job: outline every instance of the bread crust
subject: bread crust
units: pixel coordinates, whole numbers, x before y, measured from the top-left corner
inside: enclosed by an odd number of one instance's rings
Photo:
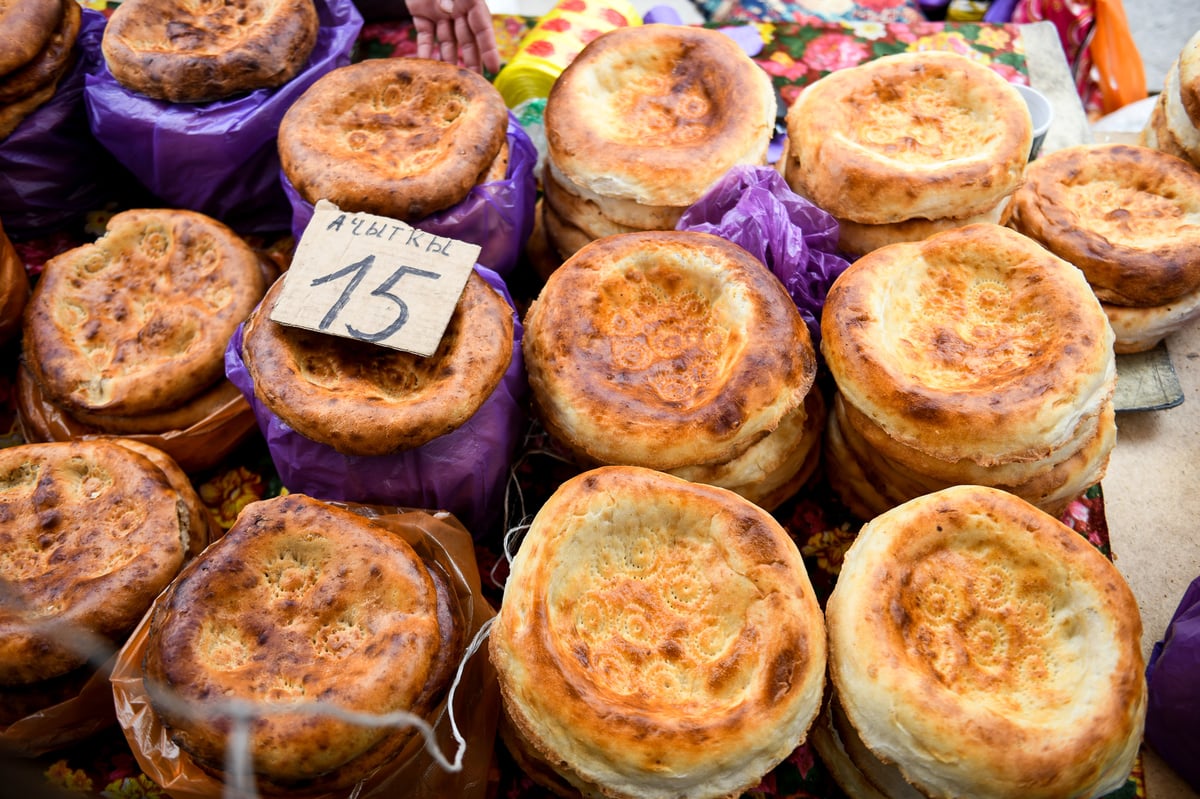
[[[893,764],[927,796],[1024,797],[1101,796],[1125,782],[1140,746],[1146,703],[1140,616],[1135,598],[1115,566],[1081,535],[1006,491],[978,486],[957,486],[916,499],[867,522],[848,551],[827,608],[831,680],[852,727],[880,760]]]
[[[49,84],[55,84],[71,64],[73,52],[82,22],[82,9],[77,0],[62,0],[63,13],[57,27],[40,52],[30,61],[19,68],[0,77],[0,103],[13,103],[31,94]]]
[[[229,699],[274,704],[277,712],[258,715],[250,732],[254,771],[262,791],[303,795],[348,787],[387,760],[413,735],[413,727],[365,727],[312,711],[288,711],[286,706],[311,702],[327,703],[354,712],[380,714],[405,710],[423,716],[448,686],[429,687],[430,678],[446,676],[439,666],[443,641],[439,589],[422,560],[402,538],[352,512],[294,493],[248,505],[228,533],[188,566],[155,605],[142,664],[150,702],[180,747],[198,764],[218,772],[223,764],[230,719],[211,704]]]
[[[735,492],[767,511],[771,511],[802,487],[815,469],[818,458],[813,456],[820,447],[821,433],[825,425],[827,413],[821,391],[809,390],[803,403],[783,417],[778,427],[732,460],[717,464],[682,467],[668,472],[687,480],[726,488]]]
[[[849,403],[902,444],[947,462],[969,459],[983,465],[1043,459],[1069,441],[1083,418],[1095,413],[1112,393],[1116,378],[1112,328],[1081,272],[1031,240],[1008,228],[982,223],[938,234],[921,242],[890,245],[860,258],[833,283],[822,314],[822,352],[839,388]]]
[[[898,222],[875,225],[859,223],[848,219],[838,219],[839,235],[839,251],[849,256],[860,256],[889,244],[920,241],[939,232],[981,222],[1001,224],[1008,202],[1006,197],[993,208],[981,214],[963,218],[946,217],[935,219],[914,218]]]
[[[776,98],[768,76],[730,38],[717,31],[694,27],[651,24],[613,29],[589,43],[556,80],[547,99],[545,116],[548,156],[571,182],[599,195],[632,200],[651,206],[690,206],[734,164],[763,164],[775,124]]]
[[[730,797],[753,785],[803,740],[819,708],[824,685],[825,639],[821,613],[796,546],[768,513],[730,492],[637,467],[602,467],[565,482],[538,513],[512,565],[501,609],[491,631],[488,650],[498,673],[505,710],[522,737],[576,789],[592,784],[608,797]]]
[[[1083,271],[1097,296],[1108,303],[1139,306],[1158,306],[1200,289],[1200,173],[1187,161],[1145,146],[1118,144],[1079,145],[1050,153],[1029,164],[1024,185],[1013,195],[1011,225]]]
[[[549,433],[587,462],[638,465],[662,470],[728,461],[773,430],[805,398],[816,377],[816,357],[807,328],[781,283],[763,264],[737,245],[710,234],[674,231],[648,231],[607,237],[588,244],[552,274],[525,316],[524,357],[536,408]]]
[[[46,44],[54,33],[64,12],[64,6],[61,0],[0,0],[0,76],[7,75],[33,60]]]
[[[102,238],[50,259],[36,285],[23,321],[26,362],[49,400],[60,407],[102,415],[125,416],[164,411],[182,405],[223,378],[224,348],[240,322],[247,316],[267,288],[258,255],[226,225],[201,214],[184,210],[134,209],[113,216]]]
[[[325,198],[346,211],[370,212],[412,223],[461,201],[486,175],[507,137],[508,111],[500,94],[482,75],[447,63],[417,58],[370,59],[334,70],[320,78],[289,108],[280,125],[278,144],[283,171],[301,196],[312,203]]]
[[[956,53],[924,51],[882,57],[852,68],[835,71],[806,87],[787,112],[788,152],[784,176],[793,189],[836,217],[868,224],[894,223],[913,218],[971,217],[993,208],[1019,185],[1032,143],[1032,121],[1021,95],[994,71]]]
[[[1136,307],[1101,303],[1115,334],[1114,350],[1118,355],[1142,352],[1152,349],[1169,336],[1185,327],[1200,316],[1200,289],[1163,305],[1151,307]]]
[[[2,223],[0,223],[0,288],[0,345],[5,344],[20,333],[23,312],[30,296],[30,281],[24,264],[4,231]]]
[[[114,78],[128,89],[159,100],[181,103],[207,102],[286,83],[303,69],[316,45],[319,21],[313,0],[245,0],[236,4],[175,0],[124,0],[108,21],[101,42],[102,53]]]
[[[1187,41],[1181,50],[1178,60],[1180,88],[1179,100],[1184,107],[1189,118],[1200,127],[1200,31],[1196,31]]]
[[[28,444],[0,449],[0,570],[7,588],[0,598],[0,685],[27,684],[57,677],[81,666],[91,657],[106,658],[123,640],[179,570],[185,559],[188,517],[178,494],[163,472],[148,458],[116,443],[96,440],[41,444]],[[100,639],[79,639],[80,630]]]
[[[513,311],[504,299],[473,271],[435,353],[427,358],[370,343],[282,325],[269,318],[284,282],[278,280],[244,326],[243,358],[254,385],[255,396],[272,412],[305,437],[351,455],[385,455],[419,446],[460,427],[474,414],[500,383],[511,361],[513,346]]]

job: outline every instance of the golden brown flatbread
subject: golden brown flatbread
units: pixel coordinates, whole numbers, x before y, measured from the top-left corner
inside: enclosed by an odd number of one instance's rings
[[[858,259],[833,283],[822,313],[822,352],[840,391],[850,403],[902,444],[949,463],[967,458],[983,466],[1045,458],[1071,440],[1081,420],[1097,412],[1111,395],[1115,382],[1112,329],[1081,271],[1024,236],[998,225],[982,223],[937,234],[921,242],[889,245]]]
[[[509,722],[560,778],[590,796],[645,798],[738,796],[802,743],[820,706],[825,679],[825,634],[821,613],[797,547],[771,515],[734,493],[637,467],[601,467],[566,481],[538,511],[515,558],[488,644]]]
[[[238,3],[198,2],[194,0],[123,0],[106,24],[101,46],[108,68],[119,83],[129,89],[155,99],[181,103],[206,102],[286,83],[304,67],[316,43],[319,23],[313,0],[242,0]]]
[[[400,537],[357,514],[302,495],[294,494],[247,505],[229,531],[184,570],[153,608],[143,662],[145,684],[152,706],[179,746],[200,766],[217,773],[224,767],[229,724],[217,704],[231,699],[272,706],[278,711],[256,717],[249,735],[259,789],[272,794],[305,795],[349,787],[391,758],[415,734],[413,726],[365,726],[307,709],[288,710],[297,703],[320,702],[353,712],[376,714],[404,711],[423,717],[444,695],[461,653],[462,634],[442,629],[458,615],[456,595],[443,590],[415,551]]]
[[[82,9],[77,0],[62,0],[63,12],[59,25],[42,50],[29,62],[18,69],[0,77],[0,104],[15,102],[30,95],[49,84],[56,83],[73,62],[71,58],[82,23]]]
[[[914,218],[970,217],[990,211],[1019,185],[1032,144],[1032,120],[1019,92],[991,69],[957,53],[924,51],[886,56],[831,73],[806,87],[789,109],[787,117],[788,147],[785,177],[792,188],[834,216],[867,224],[887,224]]]
[[[735,164],[763,164],[776,120],[776,97],[768,76],[729,37],[717,31],[697,27],[653,24],[613,29],[590,42],[556,80],[546,101],[545,120],[548,156],[572,183],[596,194],[654,206],[690,206]]]
[[[1160,306],[1200,289],[1200,172],[1185,160],[1148,147],[1120,144],[1089,144],[1065,148],[1043,156],[1029,164],[1024,185],[1013,196],[1009,226],[1027,235],[1083,271],[1097,296],[1107,303],[1138,306]]]
[[[1141,619],[1135,597],[1113,563],[1074,530],[1008,492],[979,486],[958,486],[923,496],[877,517],[864,526],[849,549],[827,607],[830,677],[845,715],[869,751],[894,766],[925,796],[1005,796],[1039,799],[1068,796],[1103,796],[1126,782],[1140,746],[1146,706]]]
[[[0,573],[4,584],[0,596],[0,685],[31,683],[63,675],[95,657],[105,659],[118,646],[181,567],[187,554],[188,518],[178,494],[163,472],[145,456],[110,441],[73,442],[23,445],[0,449]]]
[[[411,58],[371,59],[337,69],[320,78],[289,109],[281,123],[278,142],[283,171],[301,196],[313,204],[325,198],[343,210],[370,212],[412,223],[461,201],[489,170],[506,139],[508,112],[500,93],[480,74],[440,61]]]
[[[268,318],[283,285],[278,280],[245,325],[242,354],[258,400],[300,434],[349,455],[384,455],[415,447],[461,427],[496,389],[509,365],[513,346],[512,308],[477,273],[471,274],[436,352],[427,358],[369,343],[282,325]]]
[[[184,210],[138,209],[118,213],[109,222],[106,234],[95,242],[78,247],[48,260],[34,291],[25,316],[25,359],[46,396],[58,406],[94,414],[125,416],[168,410],[184,404],[223,378],[224,346],[253,308],[267,287],[258,254],[233,231],[210,217]]]
[[[732,242],[709,234],[679,231],[650,231],[605,237],[588,244],[553,273],[526,314],[523,348],[535,406],[549,433],[584,463],[630,464],[663,470],[729,461],[776,428],[784,417],[802,403],[816,377],[816,359],[807,328],[782,284],[760,261]]]
[[[61,0],[0,0],[0,76],[7,75],[33,60],[46,44],[57,29],[64,11],[64,5]]]

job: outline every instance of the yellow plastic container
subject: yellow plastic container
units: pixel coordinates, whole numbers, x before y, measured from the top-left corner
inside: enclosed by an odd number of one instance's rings
[[[538,21],[522,40],[514,56],[495,78],[494,84],[504,98],[508,107],[513,108],[530,99],[547,97],[554,81],[588,43],[599,36],[616,28],[642,25],[642,19],[634,7],[626,0],[559,0],[555,7]]]

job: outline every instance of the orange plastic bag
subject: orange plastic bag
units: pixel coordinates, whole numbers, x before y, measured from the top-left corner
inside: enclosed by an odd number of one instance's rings
[[[1132,37],[1121,0],[1095,0],[1095,28],[1090,48],[1093,62],[1099,77],[1103,113],[1110,113],[1124,106],[1147,97],[1146,80],[1141,56]]]

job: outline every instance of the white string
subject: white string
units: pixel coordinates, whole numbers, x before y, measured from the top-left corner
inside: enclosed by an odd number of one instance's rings
[[[248,702],[244,700],[231,700],[214,703],[200,714],[206,717],[227,719],[232,722],[226,745],[224,799],[256,799],[257,795],[253,773],[250,734],[250,726],[253,719],[273,715],[306,713],[327,717],[366,727],[414,727],[424,739],[425,749],[443,770],[453,773],[461,772],[468,744],[458,726],[454,703],[468,661],[482,648],[490,633],[494,617],[484,622],[464,651],[448,693],[447,708],[451,732],[457,746],[452,760],[443,753],[437,742],[435,729],[424,719],[406,711],[396,711],[385,714],[375,714],[348,710],[334,704],[319,702],[304,702],[289,704]],[[168,690],[168,696],[160,697],[169,705],[174,705],[177,712],[196,713],[196,708],[187,705]]]

